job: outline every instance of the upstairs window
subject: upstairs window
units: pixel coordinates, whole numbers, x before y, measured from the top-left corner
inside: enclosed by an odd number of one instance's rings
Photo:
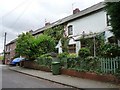
[[[74,26],[70,25],[68,27],[68,35],[73,35],[73,27]]]

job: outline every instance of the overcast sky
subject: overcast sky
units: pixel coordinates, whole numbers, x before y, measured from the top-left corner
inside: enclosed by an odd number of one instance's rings
[[[23,32],[30,31],[28,30],[33,30],[33,31],[44,26],[45,22],[45,19],[48,22],[52,22],[57,21],[57,20],[70,15],[72,14],[72,10],[76,8],[80,8],[78,9],[82,10],[93,5],[102,1],[104,0],[0,0],[0,52],[4,51],[3,50],[4,34],[6,31],[7,33],[7,43],[14,39],[20,34]]]

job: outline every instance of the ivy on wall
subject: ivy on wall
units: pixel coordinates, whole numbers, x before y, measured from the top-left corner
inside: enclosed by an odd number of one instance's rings
[[[67,37],[65,37],[64,32],[65,34],[64,27],[63,25],[60,25],[52,28],[50,28],[44,31],[44,34],[50,36],[54,38],[55,40],[56,46],[61,38],[62,48],[63,52],[68,52],[68,48],[69,38]]]
[[[64,28],[63,25],[61,25],[51,28],[48,29],[44,31],[44,34],[50,36],[55,39],[56,45],[57,45],[59,41],[63,36],[64,32]]]
[[[94,42],[94,37],[86,38],[82,38],[84,37],[80,38],[80,40],[83,48],[84,47],[89,49],[92,56],[94,55],[94,44],[95,42],[95,46],[96,50],[95,48],[96,54],[98,57],[101,53],[101,48],[104,44],[105,40],[104,33],[105,32],[101,33],[95,36],[95,40]]]

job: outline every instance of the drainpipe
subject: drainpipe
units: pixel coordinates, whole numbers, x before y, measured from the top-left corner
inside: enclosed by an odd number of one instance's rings
[[[95,42],[95,35],[93,39],[94,41],[94,57],[96,57],[96,48],[95,44],[96,40]]]

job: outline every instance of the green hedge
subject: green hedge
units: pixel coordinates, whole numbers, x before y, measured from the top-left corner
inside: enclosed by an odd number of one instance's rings
[[[42,66],[46,66],[50,68],[51,68],[52,58],[51,56],[47,55],[43,55],[41,56],[36,59],[38,64]]]
[[[99,72],[100,68],[100,67],[99,63],[98,58],[91,57],[83,58],[78,57],[76,58],[63,58],[64,61],[62,61],[64,64],[63,68],[72,69],[79,71],[86,71],[95,72]]]
[[[56,59],[60,60],[60,64],[62,68],[68,69],[72,69],[77,71],[88,72],[94,72],[100,74],[112,74],[116,75],[115,74],[119,75],[120,74],[119,70],[115,70],[120,68],[118,68],[120,64],[120,58],[101,58],[97,57],[89,56],[85,58],[77,57],[69,57],[61,55],[64,56],[59,58],[59,57]],[[37,58],[37,63],[42,66],[45,66],[51,68],[51,66],[53,59],[51,56],[47,55],[43,55]],[[114,66],[117,68],[112,67],[115,65],[116,65],[118,66]],[[112,69],[109,68],[114,68]]]

